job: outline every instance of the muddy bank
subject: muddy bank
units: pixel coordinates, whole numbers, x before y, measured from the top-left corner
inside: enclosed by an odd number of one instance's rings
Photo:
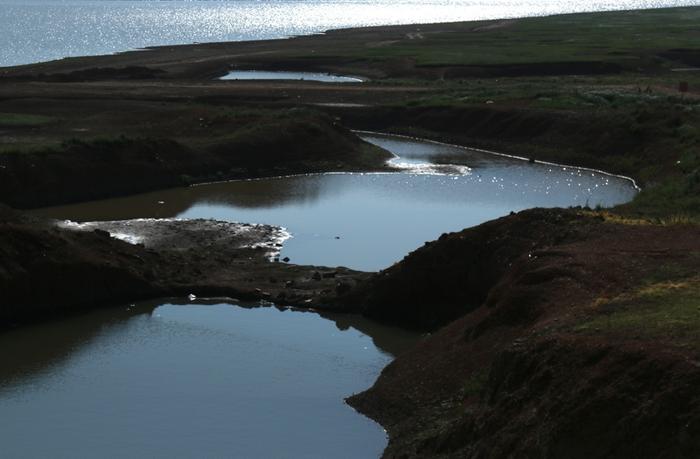
[[[430,329],[461,316],[388,366],[372,389],[349,399],[351,404],[387,427],[391,440],[384,457],[695,457],[700,451],[700,393],[695,389],[700,379],[697,316],[700,262],[700,231],[695,225],[666,227],[613,222],[587,212],[572,210],[532,210],[491,222],[469,230],[448,235],[406,257],[404,261],[362,284],[352,295],[362,300],[367,314],[392,323]],[[402,292],[396,302],[390,298],[389,291]],[[426,278],[426,289],[416,283],[419,278]]]
[[[158,219],[148,218],[116,221],[105,221],[78,223],[70,221],[58,221],[56,226],[67,230],[91,232],[107,231],[113,238],[133,244],[139,244],[149,249],[176,251],[186,251],[220,247],[225,246],[231,249],[264,249],[264,256],[270,259],[279,258],[279,253],[283,242],[290,237],[289,233],[281,227],[260,224],[236,223],[202,219],[185,220],[177,219]]]
[[[222,115],[212,120],[197,116],[197,112],[187,114],[188,127],[172,125],[172,113],[154,108],[149,110],[147,123],[163,125],[163,137],[122,136],[64,140],[55,146],[35,146],[10,149],[0,154],[0,202],[18,208],[31,208],[125,195],[210,181],[330,171],[384,170],[390,154],[364,142],[326,116],[301,110],[269,114]],[[181,129],[170,134],[177,137],[165,137],[167,129]],[[198,131],[184,139],[184,129]],[[127,112],[118,111],[121,116],[130,116]]]
[[[320,307],[329,303],[329,298],[353,286],[367,274],[340,268],[334,269],[295,265],[268,261],[276,252],[283,232],[279,228],[260,225],[239,225],[209,221],[148,223],[167,230],[158,238],[150,238],[139,228],[129,228],[133,223],[108,223],[106,227],[119,230],[119,236],[134,240],[140,238],[145,245],[134,245],[115,238],[105,229],[84,227],[80,230],[59,228],[49,221],[36,219],[2,207],[0,219],[0,289],[3,293],[0,323],[2,328],[27,322],[61,317],[82,310],[113,305],[143,299],[167,296],[223,296],[244,300],[265,300],[287,305]]]

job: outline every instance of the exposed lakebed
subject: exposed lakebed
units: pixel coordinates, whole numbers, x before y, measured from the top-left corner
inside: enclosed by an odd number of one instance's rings
[[[512,212],[534,207],[610,206],[630,201],[637,191],[632,181],[598,172],[575,168],[531,163],[522,160],[446,145],[392,136],[363,134],[364,138],[399,156],[390,162],[400,170],[394,173],[367,173],[317,174],[226,182],[160,191],[128,197],[44,209],[36,212],[45,216],[76,221],[121,220],[140,218],[208,218],[225,221],[257,223],[282,226],[293,235],[282,247],[281,257],[289,257],[293,263],[346,267],[372,271],[387,267],[427,241],[437,238],[444,232],[457,231]]]

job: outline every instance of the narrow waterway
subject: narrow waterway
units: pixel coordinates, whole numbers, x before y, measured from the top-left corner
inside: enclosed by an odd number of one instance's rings
[[[387,442],[383,428],[348,408],[343,399],[370,386],[393,356],[417,342],[419,336],[352,316],[326,316],[273,307],[247,308],[232,300],[196,304],[165,301],[120,307],[0,334],[0,434],[3,456],[12,457],[319,457],[372,458],[380,455]],[[365,139],[396,154],[391,162],[400,172],[373,174],[321,174],[219,183],[157,192],[130,197],[40,210],[39,214],[76,221],[116,220],[143,217],[207,218],[285,226],[292,235],[281,252],[294,262],[377,270],[387,266],[440,233],[460,229],[519,210],[535,206],[612,205],[630,200],[637,191],[631,181],[597,172],[539,164],[456,147],[389,136],[365,135]]]
[[[366,173],[320,174],[227,182],[160,191],[129,197],[44,209],[38,214],[77,221],[114,220],[140,218],[209,218],[228,221],[273,224],[285,227],[293,237],[285,243],[281,256],[290,258],[293,263],[332,266],[340,265],[362,270],[377,270],[387,267],[427,241],[436,239],[444,232],[457,231],[512,212],[534,207],[611,206],[631,200],[637,191],[630,180],[582,169],[536,164],[462,148],[397,137],[367,134],[363,137],[399,156],[391,162],[402,169],[397,173]],[[459,163],[453,165],[435,162]]]

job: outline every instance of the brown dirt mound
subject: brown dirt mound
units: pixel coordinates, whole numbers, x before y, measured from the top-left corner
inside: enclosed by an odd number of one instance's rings
[[[493,287],[511,268],[514,261],[524,255],[546,247],[581,238],[598,229],[599,221],[585,217],[576,211],[556,211],[536,209],[496,220],[457,233],[443,234],[438,241],[428,243],[410,254],[399,263],[372,277],[370,281],[337,301],[345,304],[361,306],[366,315],[375,319],[415,329],[433,330],[450,322],[481,305]]]
[[[499,236],[507,257],[481,306],[431,336],[386,368],[373,388],[348,400],[351,404],[383,424],[391,436],[385,457],[696,457],[700,452],[700,350],[698,346],[697,296],[683,297],[683,289],[692,285],[700,267],[700,228],[693,226],[666,227],[613,224],[590,217],[572,218],[572,211],[533,211],[505,218],[476,229],[450,235],[421,251],[447,252],[462,244],[470,255],[459,257],[463,265],[476,266],[475,272],[490,272],[493,259],[472,248],[491,243],[491,250],[497,253]],[[565,234],[572,227],[585,227],[549,241],[530,238],[534,245],[507,243],[514,233],[526,240],[533,220],[543,219],[542,212],[550,212],[548,231]],[[422,308],[432,314],[432,301],[403,299],[406,311]],[[456,266],[434,263],[429,270],[453,271]],[[408,256],[412,263],[429,258],[428,254],[418,253]],[[403,323],[402,310],[390,309],[394,321]],[[398,277],[399,269],[395,267],[390,277]],[[465,282],[462,291],[475,287]],[[561,215],[558,226],[554,216]]]

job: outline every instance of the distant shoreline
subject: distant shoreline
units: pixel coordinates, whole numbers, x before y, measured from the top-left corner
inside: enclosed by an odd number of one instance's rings
[[[680,5],[671,5],[646,8],[619,8],[596,10],[580,10],[523,14],[460,18],[456,20],[404,22],[395,22],[358,24],[338,27],[331,25],[307,30],[302,33],[286,33],[244,37],[246,31],[236,32],[242,36],[238,38],[233,37],[210,40],[174,41],[146,42],[132,47],[128,46],[117,50],[97,49],[93,52],[79,53],[71,53],[34,60],[21,60],[16,62],[0,60],[0,72],[4,69],[42,64],[69,59],[92,57],[111,56],[155,49],[162,47],[190,46],[239,43],[291,39],[299,37],[308,37],[330,33],[343,32],[350,32],[363,29],[380,27],[393,27],[459,23],[481,21],[492,21],[541,17],[547,17],[571,14],[592,14],[610,12],[619,12],[637,10],[641,11],[659,9],[694,6],[698,6],[698,3],[688,2]],[[202,28],[206,28],[206,24],[202,24]],[[0,7],[4,6],[0,1]]]

